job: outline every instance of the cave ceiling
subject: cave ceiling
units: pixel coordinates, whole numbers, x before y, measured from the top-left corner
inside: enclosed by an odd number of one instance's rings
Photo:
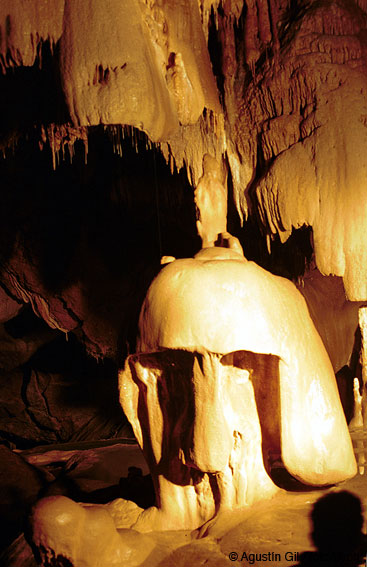
[[[77,334],[94,356],[112,355],[127,348],[142,299],[163,255],[192,256],[201,246],[196,234],[193,192],[203,174],[203,158],[208,153],[217,160],[228,187],[228,229],[240,239],[246,255],[272,271],[294,279],[304,274],[306,264],[312,260],[321,274],[341,277],[348,300],[367,301],[367,128],[367,2],[363,0],[123,0],[2,0],[0,4],[0,75],[1,219],[1,286],[17,305],[27,304],[53,328]],[[345,303],[343,287],[339,287],[339,295]],[[10,309],[8,300],[4,301],[4,312]]]

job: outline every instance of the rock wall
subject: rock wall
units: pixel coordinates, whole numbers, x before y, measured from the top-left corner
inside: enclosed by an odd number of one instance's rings
[[[305,294],[336,370],[350,359],[358,304],[367,300],[366,215],[366,48],[367,4],[361,0],[317,1],[251,0],[199,1],[155,0],[51,0],[47,2],[5,0],[0,5],[0,103],[4,111],[0,119],[1,175],[1,282],[11,311],[26,304],[53,329],[76,335],[94,357],[124,358],[134,347],[137,315],[148,285],[158,270],[160,256],[190,257],[198,250],[193,187],[202,202],[219,187],[223,202],[228,191],[228,227],[240,239],[247,256],[273,272],[291,278],[301,277],[312,254],[320,274],[341,277],[348,302],[340,289],[325,318],[315,314],[330,281],[318,276],[316,288],[306,279]],[[204,157],[208,155],[218,163],[222,177],[218,183],[205,183]],[[17,345],[17,354],[27,352],[29,345]]]
[[[366,4],[361,1],[287,3],[281,0],[258,0],[215,2],[188,2],[131,0],[122,4],[116,0],[80,2],[55,0],[46,4],[15,1],[2,3],[0,10],[2,66],[10,83],[9,69],[18,72],[32,66],[42,67],[43,45],[48,44],[52,55],[44,62],[48,72],[56,76],[54,87],[64,105],[38,120],[40,141],[48,139],[54,152],[80,138],[86,143],[90,127],[100,124],[113,125],[121,135],[129,125],[144,131],[152,142],[156,142],[173,167],[186,166],[190,180],[195,186],[202,174],[202,159],[207,152],[227,164],[233,184],[233,198],[241,218],[256,214],[270,242],[278,233],[283,243],[293,230],[308,224],[313,228],[316,262],[321,273],[342,276],[348,298],[352,300],[367,299],[366,256],[364,221],[366,215],[365,182],[366,115]]]

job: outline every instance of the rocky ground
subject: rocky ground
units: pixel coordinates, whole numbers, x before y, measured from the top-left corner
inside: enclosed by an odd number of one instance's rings
[[[133,543],[130,559],[124,564],[131,566],[138,565],[145,567],[189,567],[193,566],[222,567],[233,565],[258,565],[262,567],[284,567],[297,564],[301,552],[316,550],[310,536],[312,529],[310,515],[315,503],[326,494],[334,494],[347,491],[359,498],[365,518],[367,514],[367,475],[361,474],[348,481],[326,489],[309,491],[287,476],[284,470],[280,468],[272,472],[276,481],[285,488],[274,498],[242,511],[221,516],[214,522],[194,532],[155,532],[136,538],[137,543]],[[77,446],[72,444],[17,452],[1,447],[1,507],[2,525],[8,525],[2,533],[3,546],[8,545],[1,557],[0,564],[6,567],[35,567],[36,563],[24,535],[27,528],[26,517],[32,505],[41,495],[64,494],[77,501],[104,503],[119,497],[132,499],[140,506],[147,507],[152,504],[154,496],[148,469],[137,445],[131,440],[116,440],[112,443],[100,442],[92,448],[86,444]],[[141,547],[148,543],[152,550],[141,564],[138,559],[141,555]],[[330,522],[338,512],[330,509]],[[348,510],[343,510],[343,514],[348,518]],[[365,471],[360,465],[360,473]]]

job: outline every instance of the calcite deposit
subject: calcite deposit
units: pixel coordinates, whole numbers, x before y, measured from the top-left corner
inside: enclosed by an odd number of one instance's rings
[[[306,224],[313,228],[316,261],[321,273],[342,276],[348,299],[364,300],[366,296],[366,262],[364,241],[366,145],[366,66],[365,53],[366,7],[364,2],[301,2],[291,6],[278,0],[265,1],[188,2],[131,0],[121,3],[116,0],[27,2],[2,2],[0,9],[2,67],[4,71],[34,65],[43,42],[49,42],[60,77],[60,84],[69,116],[63,122],[74,127],[73,136],[85,139],[85,128],[99,124],[132,126],[146,132],[151,141],[158,143],[167,160],[179,169],[184,163],[195,186],[202,174],[202,159],[207,152],[228,165],[233,184],[233,198],[241,218],[256,208],[270,240],[278,235],[284,242],[294,230]],[[45,128],[54,151],[70,141],[70,128],[61,127],[55,116],[56,130]]]
[[[348,479],[356,474],[356,464],[330,361],[309,315],[305,301],[292,283],[267,272],[241,255],[238,248],[211,247],[203,249],[192,259],[174,260],[166,265],[150,286],[140,314],[137,354],[129,356],[119,376],[120,401],[149,466],[156,492],[156,505],[143,510],[127,500],[118,499],[103,507],[80,505],[62,496],[43,499],[35,507],[32,517],[32,538],[44,563],[65,559],[77,566],[82,558],[87,566],[94,565],[95,557],[107,565],[121,564],[134,555],[134,565],[141,564],[155,544],[136,532],[197,529],[222,515],[270,498],[279,490],[269,475],[272,462],[281,456],[287,470],[296,478],[309,485],[322,486]],[[92,534],[98,534],[98,544]]]
[[[361,404],[359,427],[366,426],[367,345],[366,316],[367,294],[366,187],[367,157],[367,2],[361,0],[5,0],[0,2],[0,150],[0,304],[3,391],[21,391],[23,397],[48,407],[44,394],[45,374],[33,372],[32,357],[49,340],[31,333],[10,337],[8,329],[25,306],[52,328],[52,338],[73,335],[95,359],[110,357],[120,369],[120,401],[149,465],[155,485],[156,505],[144,511],[123,499],[101,510],[60,499],[44,501],[34,513],[34,537],[45,563],[60,559],[78,565],[85,554],[90,567],[96,556],[106,565],[126,562],[133,549],[151,545],[146,539],[117,530],[196,529],[226,513],[245,508],[278,491],[271,474],[274,462],[281,463],[293,477],[313,487],[336,483],[355,475],[356,463],[333,372],[345,377],[344,414],[353,415],[345,400],[350,395]],[[102,523],[112,542],[105,554],[84,530],[91,520],[91,533]],[[8,444],[19,441],[19,421],[0,432]],[[51,543],[63,512],[72,517],[56,546]],[[67,539],[78,528],[83,536],[79,547]],[[39,429],[53,420],[42,413]],[[144,553],[135,561],[149,561]]]
[[[164,515],[174,518],[174,524],[195,528],[219,510],[244,506],[269,496],[277,490],[268,476],[271,461],[281,454],[285,466],[292,475],[308,484],[320,485],[338,482],[356,474],[355,461],[330,362],[321,340],[311,321],[304,299],[288,280],[272,276],[230,248],[205,248],[193,259],[177,260],[167,265],[152,283],[142,307],[138,353],[129,357],[120,378],[120,400],[156,481],[158,507]]]

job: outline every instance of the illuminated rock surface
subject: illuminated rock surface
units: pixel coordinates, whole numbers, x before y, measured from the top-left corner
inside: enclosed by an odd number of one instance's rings
[[[39,550],[43,561],[63,556],[76,565],[84,558],[86,565],[92,564],[96,555],[107,565],[125,561],[143,546],[147,554],[137,559],[137,565],[143,562],[154,546],[151,540],[140,540],[137,532],[188,530],[199,528],[209,521],[274,496],[278,491],[269,474],[272,459],[282,457],[286,469],[298,480],[317,486],[343,481],[355,475],[356,466],[349,434],[338,396],[334,375],[327,354],[310,318],[303,298],[290,281],[271,275],[230,248],[214,248],[202,249],[195,258],[173,261],[163,268],[148,290],[140,316],[138,354],[129,356],[119,378],[120,400],[149,466],[156,492],[156,505],[143,511],[130,501],[118,499],[103,507],[77,504],[64,497],[48,497],[36,505],[32,518],[32,540]],[[99,544],[94,544],[93,533],[100,535]]]
[[[355,396],[366,415],[366,341],[365,306],[367,301],[366,192],[366,50],[367,6],[365,0],[310,1],[256,0],[155,0],[2,0],[0,7],[0,147],[5,159],[0,159],[0,364],[1,382],[0,440],[12,448],[41,443],[117,435],[113,418],[93,414],[95,405],[80,408],[68,386],[68,373],[34,368],[41,349],[52,351],[54,341],[78,340],[96,360],[111,357],[115,370],[136,348],[138,313],[147,289],[158,271],[160,258],[174,260],[150,287],[180,268],[197,292],[196,300],[178,286],[171,300],[164,283],[163,307],[155,303],[147,320],[142,315],[142,334],[136,355],[130,355],[121,381],[133,397],[122,396],[124,408],[144,449],[156,485],[157,507],[146,510],[120,503],[108,508],[117,524],[109,521],[116,547],[110,547],[104,562],[130,557],[129,535],[116,535],[114,526],[129,527],[139,518],[138,529],[196,527],[212,517],[271,495],[276,489],[269,470],[280,455],[291,474],[311,485],[322,485],[351,476],[355,468],[332,372],[336,372],[347,419],[353,415],[353,378],[357,377]],[[213,565],[229,563],[216,543],[194,542],[171,558],[177,565],[193,564],[194,554]],[[229,236],[217,238],[228,230],[240,241],[250,262],[235,259],[236,241],[228,259],[194,257],[201,246],[230,245]],[[48,329],[9,330],[28,308],[52,329]],[[250,295],[245,307],[235,289],[237,278],[247,283]],[[102,397],[89,384],[87,374],[80,381],[100,409]],[[326,350],[313,327],[303,300],[289,280],[297,281]],[[117,405],[116,371],[111,367],[107,379]],[[63,501],[83,521],[91,511]],[[132,534],[135,548],[149,547],[147,540]],[[93,544],[83,543],[93,562]],[[82,561],[79,550],[72,551],[74,563]],[[180,386],[171,369],[179,366]],[[202,280],[193,277],[199,264]],[[193,329],[188,318],[197,313]],[[189,309],[176,297],[188,299]],[[161,543],[154,538],[155,553]],[[243,398],[248,412],[241,412]]]
[[[218,510],[241,507],[272,495],[275,491],[265,469],[271,456],[281,454],[286,468],[295,477],[309,484],[320,485],[338,482],[354,475],[356,471],[349,435],[340,405],[333,372],[327,354],[310,318],[303,298],[291,283],[268,273],[230,249],[212,248],[201,250],[194,259],[177,260],[165,267],[152,284],[142,307],[138,353],[128,358],[125,369],[120,375],[120,400],[138,441],[144,452],[157,486],[157,498],[162,514],[173,514],[175,524],[183,522],[182,527],[198,527]],[[201,504],[199,487],[202,483],[205,494],[213,492],[211,509],[208,497]],[[210,487],[204,488],[207,473]],[[182,503],[174,508],[175,500]]]
[[[281,566],[294,565],[297,561],[294,554],[291,562],[289,553],[298,554],[315,549],[310,537],[312,526],[309,516],[314,503],[326,494],[330,494],[330,490],[300,492],[299,486],[293,494],[280,493],[272,499],[238,512],[222,514],[213,525],[209,524],[201,534],[205,538],[197,539],[199,531],[151,532],[148,540],[139,538],[135,532],[127,543],[125,539],[125,553],[133,543],[149,542],[147,549],[153,541],[153,547],[146,561],[154,567],[168,567],[173,564],[182,567],[189,567],[202,564],[214,567],[226,567],[237,563],[229,561],[229,554],[238,553],[238,562],[243,553],[267,553],[280,554],[281,560],[274,563]],[[1,558],[7,565],[36,567],[31,550],[23,538],[18,538]],[[367,504],[367,495],[365,478],[359,476],[342,484],[340,488],[331,490],[334,494],[343,489],[359,495],[363,509]],[[101,471],[106,459],[106,448],[99,455],[99,471],[97,476],[102,479]],[[132,463],[124,448],[120,448],[120,461]],[[80,536],[76,532],[72,538],[76,552],[80,541]],[[140,557],[141,550],[137,544],[136,558]],[[117,448],[110,456],[115,458],[119,454]],[[263,567],[268,565],[269,561],[258,563]],[[109,534],[105,547],[107,548],[111,539]],[[84,541],[89,534],[83,533]],[[93,539],[89,545],[95,545]],[[95,456],[100,452],[96,449]]]
[[[199,181],[203,156],[208,153],[227,161],[233,182],[233,198],[240,215],[245,217],[255,206],[270,238],[278,234],[284,243],[294,229],[308,224],[313,227],[316,262],[321,273],[342,276],[348,299],[366,300],[366,249],[364,224],[366,215],[365,183],[366,157],[366,7],[364,2],[301,2],[292,10],[279,0],[242,2],[189,2],[128,0],[122,4],[116,0],[63,2],[56,0],[40,4],[14,0],[2,2],[0,12],[2,69],[29,67],[35,64],[42,42],[49,42],[51,50],[57,50],[55,57],[67,111],[63,123],[56,117],[41,120],[44,142],[48,137],[54,152],[80,138],[87,144],[87,128],[98,124],[133,126],[147,133],[151,141],[158,142],[167,160],[179,167],[185,164],[194,186]]]
[[[223,174],[217,161],[207,153],[203,159],[203,175],[200,179],[194,193],[195,202],[197,210],[197,227],[198,233],[202,240],[202,248],[213,246],[219,235],[226,232],[227,224],[227,192],[223,180]]]

